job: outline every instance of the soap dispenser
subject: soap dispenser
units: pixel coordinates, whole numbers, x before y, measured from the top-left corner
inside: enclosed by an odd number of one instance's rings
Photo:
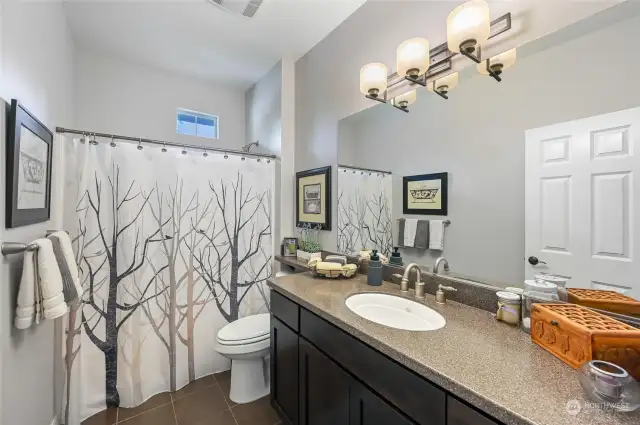
[[[367,281],[368,285],[373,286],[379,286],[382,284],[383,276],[383,271],[382,264],[378,255],[377,250],[373,250],[370,259],[368,267],[367,277]]]
[[[396,266],[403,267],[403,261],[401,255],[399,251],[399,247],[394,247],[394,252],[392,252],[391,257],[389,262],[391,266],[392,265]]]

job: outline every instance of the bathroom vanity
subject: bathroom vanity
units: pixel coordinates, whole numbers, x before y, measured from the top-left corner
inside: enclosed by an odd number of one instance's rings
[[[271,401],[284,423],[303,425],[492,425],[637,424],[640,419],[638,413],[625,415],[603,410],[585,409],[576,416],[567,413],[567,401],[577,400],[584,405],[587,401],[576,378],[576,372],[532,343],[527,334],[497,321],[487,312],[453,302],[438,306],[430,294],[422,303],[441,314],[448,323],[441,329],[425,332],[407,331],[385,327],[363,319],[348,309],[344,302],[349,296],[367,291],[401,296],[398,286],[386,282],[380,287],[373,288],[366,285],[366,276],[357,276],[353,279],[336,281],[315,278],[310,274],[304,273],[271,280]],[[413,294],[403,295],[413,300]]]

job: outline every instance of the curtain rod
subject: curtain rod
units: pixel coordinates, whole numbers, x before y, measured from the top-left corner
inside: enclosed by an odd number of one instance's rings
[[[371,172],[387,174],[391,175],[392,173],[391,171],[387,171],[374,169],[365,168],[338,164],[338,167],[350,169],[354,170],[358,170]]]
[[[70,129],[60,127],[56,127],[56,133],[65,133],[81,135],[90,137],[92,136],[113,139],[129,141],[147,144],[155,144],[174,147],[185,148],[210,152],[216,152],[241,156],[262,158],[277,159],[277,156],[272,154],[265,154],[246,152],[240,150],[216,148],[166,141],[157,140],[135,137],[89,131]]]

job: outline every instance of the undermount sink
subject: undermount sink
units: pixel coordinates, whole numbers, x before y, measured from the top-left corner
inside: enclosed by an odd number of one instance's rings
[[[347,307],[356,314],[366,319],[379,324],[398,329],[414,331],[430,331],[439,329],[445,326],[446,322],[443,316],[434,310],[414,301],[392,295],[376,293],[363,293],[350,296],[346,301]]]

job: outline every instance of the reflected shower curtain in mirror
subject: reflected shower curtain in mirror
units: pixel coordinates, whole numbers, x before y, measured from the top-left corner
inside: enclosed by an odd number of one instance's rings
[[[375,249],[388,256],[393,249],[391,200],[392,190],[392,176],[388,174],[364,172],[340,167],[338,171],[338,251],[345,254],[352,254],[364,249],[368,250]]]
[[[269,302],[266,280],[272,273],[271,209],[274,163],[250,158],[224,157],[190,150],[185,155],[178,149],[149,145],[140,150],[135,144],[119,143],[113,147],[105,140],[97,144],[59,138],[64,147],[65,169],[65,228],[71,236],[83,290],[82,302],[70,308],[63,342],[66,382],[62,419],[66,425],[79,425],[81,421],[108,407],[136,407],[155,394],[176,390],[202,376],[229,369],[229,361],[215,351],[217,331],[228,323],[246,315],[268,312]]]

